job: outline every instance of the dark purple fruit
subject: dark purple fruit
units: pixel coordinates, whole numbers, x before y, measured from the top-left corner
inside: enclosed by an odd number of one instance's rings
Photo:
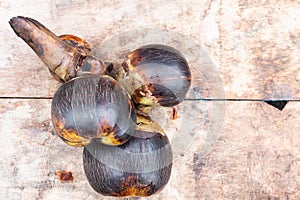
[[[158,133],[153,133],[138,131],[136,131],[134,136],[129,141],[122,145],[118,146],[110,146],[103,144],[96,140],[93,141],[88,145],[84,147],[83,156],[83,163],[86,176],[92,188],[97,192],[103,195],[116,196],[149,196],[156,193],[164,188],[170,178],[172,165],[172,150],[168,138]]]
[[[67,143],[72,146],[82,146],[88,143],[95,138],[99,138],[101,142],[111,145],[119,145],[129,140],[131,136],[130,133],[134,133],[136,122],[136,113],[131,101],[126,93],[116,80],[108,76],[90,76],[75,78],[59,87],[53,98],[51,110],[52,112],[52,120],[56,133]]]
[[[136,103],[143,105],[150,106],[154,104],[159,104],[167,107],[176,105],[183,101],[191,85],[191,74],[189,66],[186,60],[181,53],[172,47],[158,44],[149,45],[143,46],[133,51],[127,56],[127,60],[122,65],[122,67],[111,73],[128,91]]]

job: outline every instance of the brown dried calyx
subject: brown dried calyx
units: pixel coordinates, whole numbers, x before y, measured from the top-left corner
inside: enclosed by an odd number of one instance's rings
[[[98,60],[89,54],[90,52],[91,46],[86,42],[82,39],[72,35],[57,36],[39,22],[33,19],[19,16],[12,18],[9,22],[15,33],[25,41],[35,52],[48,68],[51,74],[58,80],[62,82],[66,82],[78,76],[82,76],[86,74],[103,74],[105,70],[105,66],[103,62]]]

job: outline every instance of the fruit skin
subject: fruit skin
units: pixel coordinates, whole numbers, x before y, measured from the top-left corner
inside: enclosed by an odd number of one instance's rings
[[[158,133],[153,133],[140,131],[136,131],[134,137],[124,144],[119,146],[110,146],[102,144],[96,140],[93,141],[88,145],[84,147],[83,156],[83,163],[84,169],[87,179],[94,190],[102,195],[111,196],[150,196],[162,190],[168,182],[171,174],[173,154],[168,138]]]
[[[154,104],[159,104],[168,107],[174,106],[183,101],[191,85],[191,72],[188,63],[181,53],[174,48],[166,45],[158,44],[151,44],[140,47],[129,53],[126,60],[123,63],[121,67],[115,69],[111,69],[111,75],[117,79],[128,91],[132,97],[135,103],[147,106],[150,106]]]
[[[101,142],[111,145],[119,145],[124,143],[129,140],[131,136],[130,133],[134,132],[136,124],[136,116],[135,109],[128,95],[118,83],[116,80],[108,76],[101,76],[91,75],[73,79],[59,87],[54,96],[52,102],[51,110],[52,120],[56,133],[68,144],[72,146],[82,146],[90,142],[91,139],[95,138],[99,138]]]

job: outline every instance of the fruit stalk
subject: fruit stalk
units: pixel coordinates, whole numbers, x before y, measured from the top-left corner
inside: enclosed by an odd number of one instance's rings
[[[79,65],[83,58],[82,54],[69,44],[65,42],[36,20],[29,18],[20,16],[12,18],[9,22],[11,26],[15,33],[27,43],[47,66],[52,75],[58,80],[62,82],[65,82],[75,77],[76,75],[76,69],[78,65]]]

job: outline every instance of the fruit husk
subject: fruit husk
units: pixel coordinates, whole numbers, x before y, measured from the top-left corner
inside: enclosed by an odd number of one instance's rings
[[[168,138],[158,133],[152,133],[140,131],[136,131],[135,136],[133,137],[126,143],[117,147],[105,145],[96,140],[84,147],[83,156],[83,161],[84,169],[87,179],[94,190],[102,195],[111,196],[150,196],[162,190],[166,185],[171,175],[172,163],[172,150]]]
[[[134,132],[136,125],[136,114],[134,106],[125,90],[112,78],[108,76],[98,76],[94,75],[92,76],[80,77],[72,80],[60,86],[53,97],[51,109],[52,120],[55,131],[63,140],[63,141],[72,146],[82,146],[89,143],[91,139],[98,138],[104,143],[111,145],[119,145],[124,143],[132,136],[128,133]]]

